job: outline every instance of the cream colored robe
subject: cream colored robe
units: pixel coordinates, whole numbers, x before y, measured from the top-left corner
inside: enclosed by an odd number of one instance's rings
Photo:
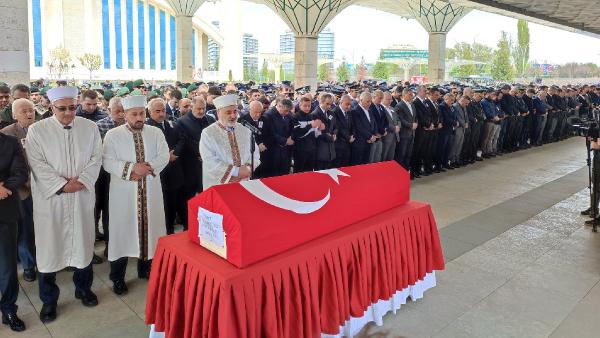
[[[203,180],[203,189],[206,190],[212,186],[222,184],[239,181],[232,174],[233,168],[251,164],[250,130],[237,122],[233,133],[228,133],[218,121],[209,126],[203,130],[199,145],[199,149],[202,160]],[[258,147],[255,144],[254,159],[254,169],[260,164],[260,155]]]
[[[69,131],[54,117],[34,123],[29,129],[25,144],[27,157],[32,171],[31,186],[33,201],[33,212],[35,229],[36,256],[38,271],[45,273],[56,272],[68,267],[85,268],[92,261],[95,238],[94,208],[95,204],[95,185],[101,165],[101,138],[96,124],[84,118],[76,117]],[[85,189],[75,193],[56,194],[67,182],[67,177],[78,177]]]
[[[109,231],[108,260],[113,261],[123,257],[134,257],[146,259],[153,258],[158,239],[166,234],[164,207],[160,176],[160,172],[165,168],[169,161],[169,149],[162,131],[154,126],[144,125],[140,135],[143,140],[143,153],[136,153],[142,150],[141,144],[137,149],[133,133],[126,124],[108,131],[104,139],[103,156],[103,168],[111,174],[109,196]],[[138,157],[144,160],[139,162],[148,162],[154,170],[155,176],[147,176],[144,183],[130,180],[133,165],[138,162]]]

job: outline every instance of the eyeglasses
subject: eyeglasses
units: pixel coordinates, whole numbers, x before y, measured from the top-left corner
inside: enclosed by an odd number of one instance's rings
[[[54,105],[54,108],[61,112],[70,111],[76,111],[77,107],[75,105],[67,106],[58,106]]]

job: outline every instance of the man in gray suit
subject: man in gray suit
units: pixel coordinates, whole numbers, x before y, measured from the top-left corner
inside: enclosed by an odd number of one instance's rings
[[[396,147],[399,140],[400,124],[398,117],[394,109],[391,105],[393,98],[389,92],[385,92],[383,97],[382,104],[385,110],[389,126],[386,134],[383,138],[383,142],[382,161],[394,160]]]
[[[454,106],[457,115],[458,127],[455,128],[454,135],[451,147],[449,159],[451,163],[454,167],[458,167],[462,165],[460,161],[460,157],[464,141],[465,131],[469,127],[468,120],[467,107],[470,102],[470,97],[463,95],[459,99],[453,106]]]
[[[396,152],[396,161],[407,170],[409,170],[410,161],[412,154],[412,150],[414,141],[415,129],[417,128],[416,109],[412,102],[414,95],[412,91],[408,88],[405,88],[402,92],[402,99],[395,107],[395,111],[398,116],[401,128],[400,127],[398,148]]]

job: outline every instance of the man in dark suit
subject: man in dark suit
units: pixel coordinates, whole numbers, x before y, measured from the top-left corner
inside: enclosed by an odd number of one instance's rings
[[[195,96],[192,101],[192,111],[178,120],[174,128],[177,134],[181,135],[184,141],[183,153],[180,156],[184,182],[183,192],[180,197],[186,205],[188,200],[203,191],[202,180],[202,161],[199,151],[199,144],[202,132],[207,127],[217,121],[206,113],[206,102],[202,96]],[[187,227],[187,210],[182,220],[184,227]]]
[[[339,104],[332,112],[335,117],[337,128],[337,136],[334,144],[336,156],[333,162],[333,167],[338,168],[350,165],[351,151],[351,144],[355,141],[353,133],[352,118],[350,115],[352,102],[353,100],[351,96],[347,95],[343,95],[340,99]]]
[[[180,91],[175,89],[170,92],[170,96],[167,101],[166,108],[167,120],[172,121],[176,121],[180,116],[179,106],[179,102],[182,98],[182,94]]]
[[[291,115],[293,123],[292,139],[294,140],[294,147],[293,151],[294,163],[294,173],[305,172],[314,170],[316,158],[317,139],[315,133],[319,124],[318,118],[311,112],[312,103],[309,97],[303,96],[300,100],[295,112]]]
[[[434,124],[434,128],[431,132],[432,134],[429,147],[425,149],[426,154],[424,160],[425,172],[432,172],[439,173],[445,171],[445,169],[435,166],[434,165],[437,153],[437,147],[439,135],[443,125],[442,126],[439,110],[439,105],[441,98],[440,88],[434,87],[428,89],[428,94],[426,102],[428,101],[432,118],[432,123]]]
[[[25,331],[25,324],[18,318],[16,301],[18,297],[19,288],[17,276],[17,224],[20,214],[18,189],[22,187],[27,180],[28,172],[20,142],[14,137],[0,133],[0,180],[0,295],[0,309],[2,313],[2,322],[10,326],[13,331]]]
[[[169,163],[160,174],[165,212],[165,222],[167,234],[173,234],[175,221],[177,214],[185,225],[183,218],[187,215],[187,203],[180,198],[183,194],[184,177],[183,174],[182,162],[179,158],[184,151],[185,141],[179,132],[172,127],[168,120],[166,122],[166,104],[161,98],[151,100],[148,104],[148,111],[150,116],[146,124],[159,128],[163,133],[169,147],[170,158]]]
[[[402,101],[396,105],[395,110],[400,122],[401,128],[400,128],[398,148],[396,159],[398,163],[402,165],[406,170],[410,170],[410,161],[413,147],[415,131],[418,125],[416,116],[417,112],[415,107],[412,102],[414,94],[410,89],[405,88],[402,93]],[[411,173],[411,177],[419,174]]]
[[[254,171],[253,178],[261,178],[268,177],[266,168],[267,168],[268,159],[266,155],[266,138],[269,133],[268,130],[269,126],[267,120],[263,115],[263,105],[258,101],[257,100],[250,102],[248,108],[248,113],[241,116],[237,121],[243,124],[246,123],[252,125],[260,133],[255,133],[255,142],[258,146],[260,154],[260,164]]]
[[[382,140],[383,144],[382,161],[387,161],[394,160],[396,148],[399,141],[400,123],[398,116],[395,111],[391,104],[392,100],[392,96],[389,92],[385,92],[382,104],[385,110],[387,120],[388,124],[387,133]]]
[[[455,99],[453,95],[448,93],[449,94],[444,95],[444,101],[439,106],[439,112],[442,123],[442,127],[439,132],[437,148],[436,163],[437,168],[450,169],[455,169],[449,166],[449,158],[450,148],[454,131],[458,124],[456,113],[453,106]]]
[[[371,147],[371,151],[370,155],[369,162],[372,163],[380,162],[381,160],[383,149],[383,144],[382,139],[387,133],[387,129],[389,128],[389,124],[386,115],[385,108],[381,104],[383,97],[383,91],[379,90],[375,90],[372,96],[372,103],[369,109],[370,113],[375,117],[376,133],[376,140]]]
[[[319,95],[318,101],[319,105],[315,108],[311,114],[315,120],[319,121],[316,146],[316,154],[315,169],[320,170],[329,169],[332,167],[332,163],[336,156],[334,143],[337,135],[337,127],[335,123],[334,116],[330,110],[333,103],[333,95],[326,92],[324,92]]]
[[[270,128],[270,135],[267,135],[269,139],[269,143],[266,150],[271,160],[271,167],[268,171],[274,176],[287,175],[290,171],[292,147],[295,143],[292,138],[292,133],[293,125],[289,114],[293,107],[292,101],[288,99],[280,99],[276,105],[274,112],[268,116]]]
[[[432,172],[431,163],[425,165],[427,154],[432,146],[432,142],[436,126],[433,117],[433,111],[432,102],[427,99],[427,90],[424,85],[417,88],[417,93],[416,98],[412,101],[415,107],[418,126],[415,132],[415,139],[413,153],[411,163],[411,170],[415,176],[426,175],[430,175]],[[423,167],[425,171],[421,171]]]
[[[358,106],[350,114],[352,119],[353,131],[355,140],[352,144],[351,157],[351,161],[352,165],[356,165],[369,163],[369,157],[373,143],[377,140],[376,133],[377,133],[375,121],[375,117],[368,111],[372,103],[372,95],[368,92],[364,92],[360,94]]]

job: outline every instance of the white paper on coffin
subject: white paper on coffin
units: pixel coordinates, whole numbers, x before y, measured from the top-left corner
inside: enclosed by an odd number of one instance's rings
[[[336,335],[325,334],[321,334],[321,338],[333,338],[352,337],[357,334],[370,322],[374,322],[379,326],[383,325],[383,318],[387,313],[391,311],[395,314],[406,302],[409,297],[414,301],[423,298],[424,292],[436,286],[435,271],[426,275],[423,280],[418,281],[413,285],[396,292],[393,296],[386,300],[381,300],[371,305],[365,312],[362,317],[352,317],[342,326],[340,326],[340,333]],[[152,323],[149,338],[165,338],[164,332],[156,332]]]

